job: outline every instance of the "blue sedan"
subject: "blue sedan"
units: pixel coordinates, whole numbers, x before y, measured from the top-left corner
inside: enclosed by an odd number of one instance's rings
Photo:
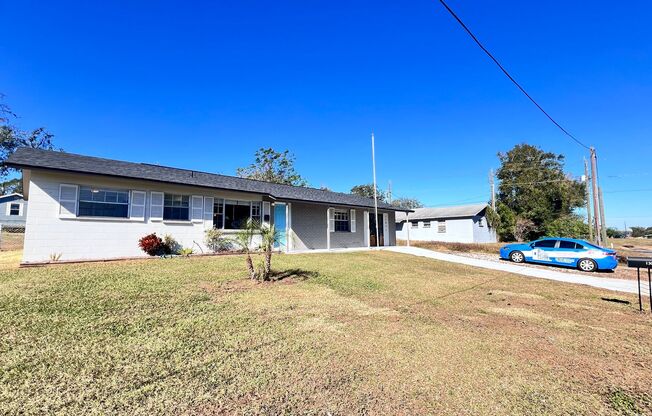
[[[560,238],[545,238],[529,243],[508,244],[500,249],[500,258],[517,263],[530,262],[542,264],[548,264],[578,268],[580,271],[591,272],[599,270],[614,270],[618,264],[616,251],[600,247],[583,240]]]

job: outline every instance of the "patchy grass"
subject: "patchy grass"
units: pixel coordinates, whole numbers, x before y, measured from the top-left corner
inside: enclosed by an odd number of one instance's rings
[[[605,294],[594,289],[520,277],[388,252],[335,253],[275,256],[279,280],[271,284],[246,281],[242,256],[187,258],[18,269],[0,268],[0,413],[7,414],[166,414],[281,413],[334,414],[619,414],[652,412],[649,380],[652,373],[652,317],[638,313],[635,307],[599,300]],[[633,295],[610,295],[634,302]]]

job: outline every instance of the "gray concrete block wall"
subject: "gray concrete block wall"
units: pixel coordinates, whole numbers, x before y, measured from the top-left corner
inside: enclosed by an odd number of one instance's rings
[[[340,248],[361,247],[365,247],[364,226],[364,210],[359,208],[355,211],[356,221],[356,232],[331,232],[331,248]]]
[[[299,203],[293,202],[291,206],[292,246],[293,250],[324,249],[327,247],[327,207],[323,205]]]

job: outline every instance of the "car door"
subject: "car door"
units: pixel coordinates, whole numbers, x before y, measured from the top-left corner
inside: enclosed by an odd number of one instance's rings
[[[532,244],[533,249],[531,253],[531,257],[530,261],[537,262],[545,263],[549,263],[553,262],[554,254],[553,254],[559,240],[551,239],[545,239],[537,241]]]

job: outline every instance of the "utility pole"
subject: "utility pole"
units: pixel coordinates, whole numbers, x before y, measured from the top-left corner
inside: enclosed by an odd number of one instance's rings
[[[372,155],[373,182],[374,192],[374,208],[375,216],[376,240],[376,246],[379,247],[379,239],[380,241],[378,218],[378,211],[377,194],[376,175],[375,152],[375,140],[373,131],[371,135]]]
[[[588,168],[588,161],[584,157],[584,174],[586,193],[586,203],[587,217],[587,221],[589,228],[589,240],[595,243],[594,236],[593,224],[591,210],[591,198],[590,185],[589,180],[590,180]]]
[[[388,192],[387,190],[388,201],[391,205],[392,201],[392,182],[390,179],[388,182]]]
[[[601,230],[601,237],[603,245],[607,245],[607,231],[606,233],[607,228],[605,219],[604,208],[604,203],[603,198],[602,189],[603,188],[599,187],[599,198],[600,208]]]
[[[597,244],[600,245],[603,243],[601,237],[600,207],[599,200],[598,182],[597,169],[597,157],[596,153],[595,148],[591,147],[590,149],[591,165],[591,177],[592,189],[593,209],[595,232],[595,239]]]
[[[490,169],[489,178],[491,194],[491,206],[493,211],[495,212],[496,210],[496,205],[495,184],[494,173],[493,169]]]

